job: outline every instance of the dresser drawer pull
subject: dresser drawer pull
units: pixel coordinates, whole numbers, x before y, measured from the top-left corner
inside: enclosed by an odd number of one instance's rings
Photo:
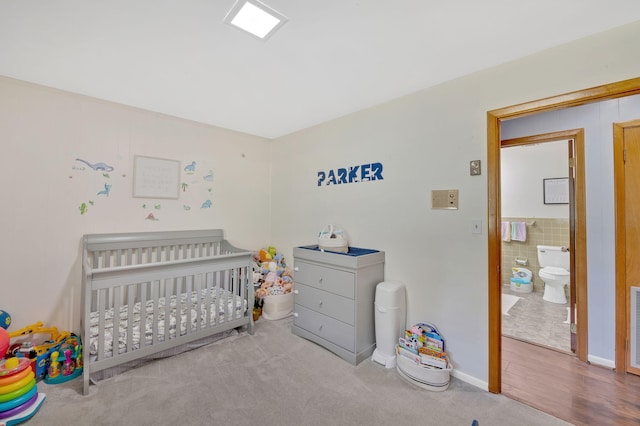
[[[299,290],[294,290],[293,293],[295,294],[299,294]]]
[[[299,315],[296,311],[295,313],[294,311],[293,316],[297,318],[298,316],[299,318]]]
[[[322,307],[323,306],[323,302],[321,299],[318,304],[319,307]]]
[[[320,325],[318,329],[320,331],[322,331],[323,327],[323,325]]]

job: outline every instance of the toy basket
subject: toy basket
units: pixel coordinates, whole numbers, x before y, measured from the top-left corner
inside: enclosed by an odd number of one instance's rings
[[[444,353],[445,349],[445,340],[435,326],[429,323],[419,323],[407,331],[406,338],[400,338],[399,343],[396,347],[397,356],[396,369],[401,378],[419,387],[432,391],[444,391],[449,387],[450,375],[453,368],[448,356]],[[424,348],[417,346],[419,340],[427,351],[421,352]],[[430,352],[440,355],[431,356]],[[422,337],[415,334],[422,332]],[[412,334],[410,339],[408,333]],[[414,330],[419,327],[418,331]]]
[[[284,318],[292,314],[294,302],[293,292],[277,295],[271,295],[264,298],[262,310],[262,317],[268,320],[276,320]]]
[[[421,365],[406,357],[398,355],[396,369],[400,376],[407,381],[419,387],[432,391],[444,391],[449,387],[450,379],[450,374],[453,368],[449,361],[447,367],[442,369]]]

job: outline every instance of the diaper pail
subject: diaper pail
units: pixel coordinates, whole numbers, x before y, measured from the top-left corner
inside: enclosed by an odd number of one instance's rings
[[[375,310],[375,326],[376,348],[372,355],[372,361],[376,362],[383,365],[387,368],[394,368],[396,365],[396,351],[395,347],[399,338],[404,332],[406,320],[406,306],[405,285],[397,281],[386,281],[376,285],[375,300],[374,304]]]
[[[528,293],[532,292],[533,288],[532,281],[532,272],[525,268],[512,268],[513,275],[510,281],[510,287],[512,291],[524,293]]]

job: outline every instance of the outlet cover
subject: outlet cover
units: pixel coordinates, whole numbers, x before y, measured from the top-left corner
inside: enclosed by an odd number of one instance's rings
[[[451,189],[449,190],[432,190],[432,209],[458,209],[458,189]]]

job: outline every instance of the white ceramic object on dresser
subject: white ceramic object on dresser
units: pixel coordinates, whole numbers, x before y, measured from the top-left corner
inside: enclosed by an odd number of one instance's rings
[[[374,303],[376,285],[384,280],[384,252],[373,250],[352,248],[345,254],[319,250],[305,247],[297,247],[293,249],[294,261],[294,316],[292,328],[293,333],[321,345],[354,365],[371,356],[375,348]],[[361,255],[351,255],[348,253],[358,253],[358,249],[363,251]]]
[[[554,303],[565,304],[567,301],[565,291],[565,286],[570,282],[570,254],[568,248],[559,246],[538,245],[537,250],[540,269],[538,275],[544,281],[545,285],[543,300]]]

